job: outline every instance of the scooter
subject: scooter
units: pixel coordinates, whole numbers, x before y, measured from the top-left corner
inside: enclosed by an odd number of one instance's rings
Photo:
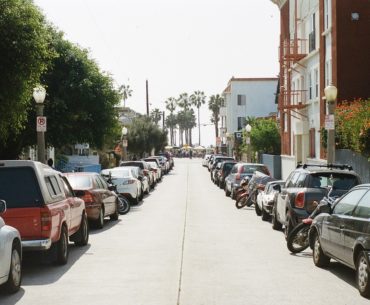
[[[118,201],[118,212],[120,215],[124,215],[128,213],[130,210],[131,205],[128,199],[119,193],[117,191],[117,187],[113,182],[111,175],[110,174],[107,180],[106,180],[109,185],[109,189],[114,192],[117,197]]]
[[[246,203],[248,196],[248,185],[250,180],[249,177],[244,177],[246,178],[243,178],[240,184],[241,188],[237,191],[235,196],[236,198],[236,202],[235,204],[237,209],[239,209],[243,208],[246,204]]]

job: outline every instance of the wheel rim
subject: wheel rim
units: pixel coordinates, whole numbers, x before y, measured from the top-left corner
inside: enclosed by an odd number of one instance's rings
[[[17,250],[15,248],[12,253],[11,266],[11,275],[15,286],[19,286],[21,278],[21,261],[20,256]]]
[[[362,255],[360,258],[358,265],[358,284],[361,291],[364,291],[366,288],[368,281],[368,265],[366,260],[364,256]]]
[[[316,263],[317,262],[319,261],[320,249],[320,245],[318,237],[317,236],[315,242],[314,246],[313,257]]]
[[[292,243],[292,247],[297,250],[304,249],[308,247],[308,237],[309,227],[306,227],[297,233],[293,239]]]

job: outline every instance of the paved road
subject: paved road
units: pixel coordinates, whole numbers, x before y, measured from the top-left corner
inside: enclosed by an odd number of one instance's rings
[[[285,246],[283,234],[272,230],[270,224],[261,221],[249,207],[238,211],[230,198],[226,198],[223,192],[212,184],[207,170],[201,167],[200,159],[178,159],[175,168],[144,201],[142,205],[133,208],[131,212],[116,222],[107,222],[104,229],[91,232],[89,246],[82,248],[71,247],[69,265],[58,267],[44,263],[37,257],[26,257],[24,261],[24,277],[21,291],[13,296],[0,295],[0,304],[41,305],[77,304],[100,305],[106,304],[141,305],[221,305],[274,304],[284,305],[325,304],[369,304],[368,300],[360,297],[355,286],[354,272],[334,262],[329,269],[324,270],[314,267],[310,251],[291,256]]]

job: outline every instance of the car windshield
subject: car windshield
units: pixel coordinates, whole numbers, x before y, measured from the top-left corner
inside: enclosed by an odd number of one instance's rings
[[[120,165],[123,167],[128,166],[141,167],[139,168],[144,169],[144,166],[142,162],[125,162]]]
[[[146,162],[153,168],[157,168],[157,164],[154,162]]]
[[[5,200],[8,208],[31,207],[35,207],[40,206],[43,202],[42,196],[40,190],[37,180],[36,176],[32,168],[26,167],[18,167],[14,168],[0,168],[0,199]]]
[[[70,184],[73,189],[87,189],[92,188],[92,180],[90,176],[84,175],[67,175],[67,178]]]
[[[260,165],[243,165],[242,170],[241,172],[247,174],[252,174],[256,171],[262,172],[263,173],[267,175],[269,175],[270,174],[266,166]]]
[[[130,169],[122,168],[123,169],[119,168],[120,169],[116,169],[106,170],[102,171],[101,174],[104,177],[108,177],[110,174],[112,178],[112,179],[117,178],[131,178],[132,176],[130,172]]]

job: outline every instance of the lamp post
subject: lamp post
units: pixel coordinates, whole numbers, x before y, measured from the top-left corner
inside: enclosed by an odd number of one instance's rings
[[[127,147],[128,145],[126,135],[127,137],[128,130],[124,125],[122,128],[121,138],[122,144],[122,155],[121,157],[122,161],[125,161],[127,157]]]
[[[37,128],[36,127],[37,133],[37,155],[38,161],[42,162],[40,163],[45,163],[45,137],[44,133],[46,130],[46,117],[43,116],[44,102],[46,94],[46,90],[41,86],[39,86],[33,89],[33,96],[36,102],[36,110],[37,116],[36,120],[37,120],[36,124]]]
[[[331,84],[325,88],[324,91],[328,107],[328,114],[325,119],[326,125],[325,127],[327,130],[328,135],[327,140],[327,164],[331,164],[335,163],[335,119],[334,115],[335,111],[337,95],[338,91],[336,87],[332,84]]]
[[[251,125],[247,124],[245,127],[246,135],[246,144],[248,145],[247,162],[251,162],[251,144],[250,133],[252,129]]]

